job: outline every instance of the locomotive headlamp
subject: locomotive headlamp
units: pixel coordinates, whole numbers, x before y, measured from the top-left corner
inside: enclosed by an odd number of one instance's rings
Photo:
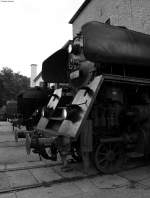
[[[71,53],[73,53],[75,55],[80,55],[82,52],[83,44],[83,40],[80,33],[79,35],[78,35],[78,36],[74,38],[72,46],[72,50]]]
[[[50,118],[54,112],[55,111],[51,108],[49,108],[46,106],[42,108],[41,115],[43,117]]]
[[[80,120],[80,113],[82,112],[82,108],[78,105],[74,104],[70,104],[72,105],[68,105],[64,110],[66,111],[64,111],[65,119],[68,120],[72,121],[74,123]]]
[[[37,109],[33,112],[32,116],[36,116],[39,112],[39,110]]]
[[[48,108],[47,107],[43,107],[41,113],[42,118],[43,117],[47,117],[48,115]]]
[[[69,44],[68,48],[68,52],[71,53],[72,51],[72,44]]]
[[[34,115],[37,115],[39,113],[39,109],[36,109]]]
[[[41,115],[43,117],[45,117],[45,110],[46,109],[42,108]]]
[[[68,114],[67,112],[67,108],[63,108],[62,112],[62,116],[65,120],[67,118],[67,114]]]

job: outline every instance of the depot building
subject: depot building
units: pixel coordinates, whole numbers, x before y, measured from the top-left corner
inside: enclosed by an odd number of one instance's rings
[[[118,26],[124,26],[129,29],[148,34],[150,34],[150,1],[148,0],[85,0],[84,2],[70,20],[69,23],[72,24],[73,32],[73,37],[78,33],[80,32],[81,28],[81,26],[87,22],[92,21],[99,21],[105,23],[107,23]]]

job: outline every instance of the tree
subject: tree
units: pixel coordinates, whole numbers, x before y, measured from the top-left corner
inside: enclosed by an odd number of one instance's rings
[[[2,77],[1,79],[1,74],[0,77],[0,108],[3,104],[3,100],[2,99],[4,87]]]
[[[10,68],[6,67],[5,67],[1,70],[0,75],[0,103],[4,104],[9,100],[17,100],[17,96],[19,93],[20,92],[25,90],[29,87],[30,81],[30,79],[28,77],[21,75],[18,73],[13,73],[13,72]]]

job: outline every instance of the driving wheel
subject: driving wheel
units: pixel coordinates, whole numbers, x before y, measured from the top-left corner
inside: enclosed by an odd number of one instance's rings
[[[97,147],[94,156],[94,161],[97,169],[102,172],[108,174],[117,172],[121,169],[124,162],[125,157],[124,152],[123,145],[119,142],[108,142],[106,143],[100,143]]]

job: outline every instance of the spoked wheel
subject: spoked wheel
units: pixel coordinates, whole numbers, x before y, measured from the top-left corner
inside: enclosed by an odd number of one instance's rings
[[[40,148],[39,153],[43,158],[48,159],[54,161],[58,160],[57,159],[57,152],[58,152],[56,147],[54,145],[50,145],[52,146],[46,148],[42,147]]]
[[[41,147],[39,150],[39,154],[45,159],[51,159],[51,151],[50,147],[46,147],[48,148]]]
[[[121,169],[124,162],[125,157],[124,156],[124,152],[123,145],[121,143],[115,142],[112,143],[110,142],[106,143],[101,143],[97,146],[94,157],[95,164],[97,169],[102,172],[108,174],[117,172]]]

